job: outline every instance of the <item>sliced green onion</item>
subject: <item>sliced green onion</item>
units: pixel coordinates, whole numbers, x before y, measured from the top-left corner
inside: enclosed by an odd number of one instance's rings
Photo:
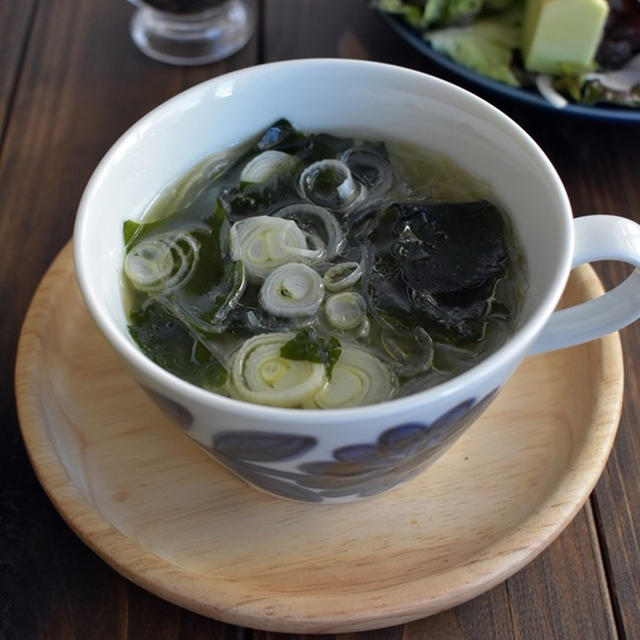
[[[330,209],[341,210],[348,208],[356,202],[362,194],[363,188],[354,179],[348,166],[342,161],[331,159],[325,159],[309,165],[301,174],[299,184],[302,195],[316,204]]]
[[[434,350],[432,338],[423,327],[416,327],[409,332],[383,331],[381,337],[381,344],[387,354],[399,364],[398,376],[413,376],[430,370],[433,365]]]
[[[344,249],[346,238],[341,226],[333,214],[323,207],[306,203],[298,203],[284,207],[272,215],[276,217],[294,220],[303,230],[308,229],[314,246],[319,247],[324,246],[325,252],[323,259],[330,261]]]
[[[308,249],[306,236],[294,221],[270,216],[256,216],[234,223],[229,232],[231,254],[232,260],[241,260],[244,264],[249,277],[255,280],[262,280],[277,267],[290,262],[314,262],[321,259],[324,255],[324,249]]]
[[[369,318],[365,316],[365,317],[360,325],[357,336],[360,339],[367,338],[369,335],[371,326],[370,323]]]
[[[261,183],[268,181],[272,176],[281,171],[285,171],[292,168],[295,163],[295,158],[287,153],[275,150],[267,150],[255,156],[245,165],[240,176],[240,182]]]
[[[200,246],[196,239],[189,233],[181,232],[165,234],[142,241],[133,247],[127,254],[124,260],[123,269],[125,274],[129,279],[134,287],[147,293],[159,293],[170,294],[184,285],[193,274],[199,258]]]
[[[391,167],[388,161],[381,155],[373,150],[362,147],[352,147],[341,154],[340,159],[348,166],[351,171],[353,176],[362,184],[366,186],[369,196],[379,196],[384,194],[388,190],[392,183],[393,179],[393,175]]]
[[[324,297],[324,288],[322,280],[316,271],[307,265],[300,263],[288,263],[277,268],[267,276],[259,292],[259,302],[266,311],[276,316],[289,317],[297,317],[310,316],[316,314]]]
[[[124,271],[135,287],[141,290],[149,290],[168,280],[174,269],[174,259],[169,244],[156,239],[147,241],[136,246],[127,254],[124,264]]]
[[[352,329],[360,325],[366,317],[366,305],[364,299],[360,294],[353,292],[343,292],[332,295],[328,299],[325,306],[325,311],[328,321],[335,327],[339,329],[346,330]]]
[[[305,408],[320,408],[325,409],[361,406],[384,401],[390,398],[395,388],[395,378],[388,366],[376,357],[364,350],[356,347],[343,347],[340,357],[334,366],[332,373],[331,380],[326,384],[304,403]]]
[[[327,290],[332,292],[341,291],[350,287],[357,283],[362,274],[362,269],[360,263],[355,262],[347,262],[339,263],[329,268],[325,273],[323,279],[324,286]]]
[[[294,335],[290,333],[273,333],[255,336],[244,342],[233,358],[231,369],[231,394],[241,399],[256,403],[285,407],[299,407],[326,382],[326,369],[324,364],[284,358],[280,355],[280,348]]]

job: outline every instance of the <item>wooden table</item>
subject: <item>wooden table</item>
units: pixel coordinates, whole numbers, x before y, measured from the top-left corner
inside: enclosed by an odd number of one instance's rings
[[[13,392],[13,372],[20,326],[35,288],[52,260],[70,237],[77,205],[85,184],[102,155],[122,132],[150,109],[189,86],[226,71],[263,62],[303,57],[341,57],[373,59],[444,75],[401,40],[360,0],[261,0],[257,34],[241,52],[221,63],[195,68],[170,67],[149,60],[136,50],[127,33],[132,7],[122,0],[4,0],[0,5],[0,273],[2,312],[0,316],[1,371],[0,490],[0,639],[114,639],[277,638],[285,635],[236,627],[196,615],[157,598],[121,577],[88,549],[63,522],[37,482],[21,440]],[[626,368],[625,401],[616,444],[600,481],[583,509],[554,543],[524,569],[493,590],[450,611],[401,626],[349,635],[364,638],[484,638],[571,639],[640,638],[640,373],[637,356],[640,351],[639,323],[621,332]],[[537,139],[564,179],[576,215],[593,212],[614,213],[640,220],[640,124],[615,124],[568,118],[490,98]],[[629,270],[616,264],[604,264],[598,271],[607,286],[619,281]]]

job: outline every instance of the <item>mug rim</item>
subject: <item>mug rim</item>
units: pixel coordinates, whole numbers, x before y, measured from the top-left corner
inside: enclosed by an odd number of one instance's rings
[[[449,82],[423,72],[376,61],[326,58],[310,58],[275,62],[247,67],[211,78],[185,90],[163,102],[132,124],[113,144],[99,162],[87,183],[78,206],[73,232],[73,258],[76,277],[82,296],[94,320],[109,343],[126,363],[159,385],[202,405],[212,405],[230,413],[263,420],[279,420],[286,424],[298,423],[302,415],[307,423],[320,424],[329,419],[359,420],[374,412],[378,418],[410,411],[434,402],[457,396],[465,388],[473,388],[503,362],[518,361],[527,355],[527,351],[543,328],[558,302],[567,280],[573,256],[574,231],[570,202],[558,173],[546,155],[532,137],[510,117],[480,97]],[[298,67],[348,69],[369,69],[382,74],[391,74],[408,81],[429,84],[459,99],[497,121],[526,146],[528,154],[535,157],[536,165],[551,178],[559,199],[557,221],[565,223],[566,241],[559,267],[553,277],[553,284],[530,313],[499,348],[468,370],[430,388],[401,397],[374,404],[355,407],[320,409],[305,409],[278,407],[253,403],[225,396],[189,383],[156,364],[128,339],[107,310],[104,302],[94,291],[85,268],[88,259],[86,245],[83,241],[89,227],[91,200],[114,158],[139,130],[147,127],[156,117],[212,86],[246,76],[284,71]]]

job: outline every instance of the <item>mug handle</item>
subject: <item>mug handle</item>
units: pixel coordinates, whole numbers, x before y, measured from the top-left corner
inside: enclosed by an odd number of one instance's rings
[[[594,299],[553,313],[529,352],[534,354],[572,346],[592,340],[623,328],[640,318],[640,225],[628,219],[611,215],[592,215],[574,219],[575,241],[572,268],[587,262],[602,260],[616,260],[630,263],[637,268],[619,285]]]

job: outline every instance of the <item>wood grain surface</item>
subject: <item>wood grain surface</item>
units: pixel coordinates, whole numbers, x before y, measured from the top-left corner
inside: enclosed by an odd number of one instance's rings
[[[88,177],[103,154],[121,133],[148,110],[184,88],[225,71],[265,61],[312,56],[337,56],[373,59],[407,66],[459,81],[423,59],[392,32],[359,0],[264,0],[259,3],[259,31],[246,49],[222,63],[189,69],[167,67],[142,57],[129,40],[128,25],[133,8],[123,0],[9,0],[0,3],[0,236],[0,293],[4,310],[0,317],[0,408],[3,427],[0,431],[0,639],[121,638],[256,638],[274,640],[291,636],[238,627],[209,619],[163,601],[122,577],[83,544],[62,520],[37,481],[21,441],[13,393],[13,373],[19,329],[39,280],[70,236],[77,204]],[[379,631],[343,634],[343,638],[564,639],[640,638],[640,393],[637,355],[640,351],[640,327],[636,325],[621,332],[626,374],[623,411],[613,453],[589,501],[559,538],[542,554],[514,576],[470,602],[425,619]],[[521,106],[481,93],[523,126],[549,155],[565,184],[576,215],[594,212],[617,213],[640,221],[640,125],[573,119]],[[625,269],[609,263],[597,267],[607,287],[623,278]]]
[[[34,0],[25,0],[24,2],[14,3],[4,3],[0,5],[0,59],[2,63],[3,71],[0,75],[0,142],[4,134],[13,99],[14,93],[24,54],[34,11]]]

